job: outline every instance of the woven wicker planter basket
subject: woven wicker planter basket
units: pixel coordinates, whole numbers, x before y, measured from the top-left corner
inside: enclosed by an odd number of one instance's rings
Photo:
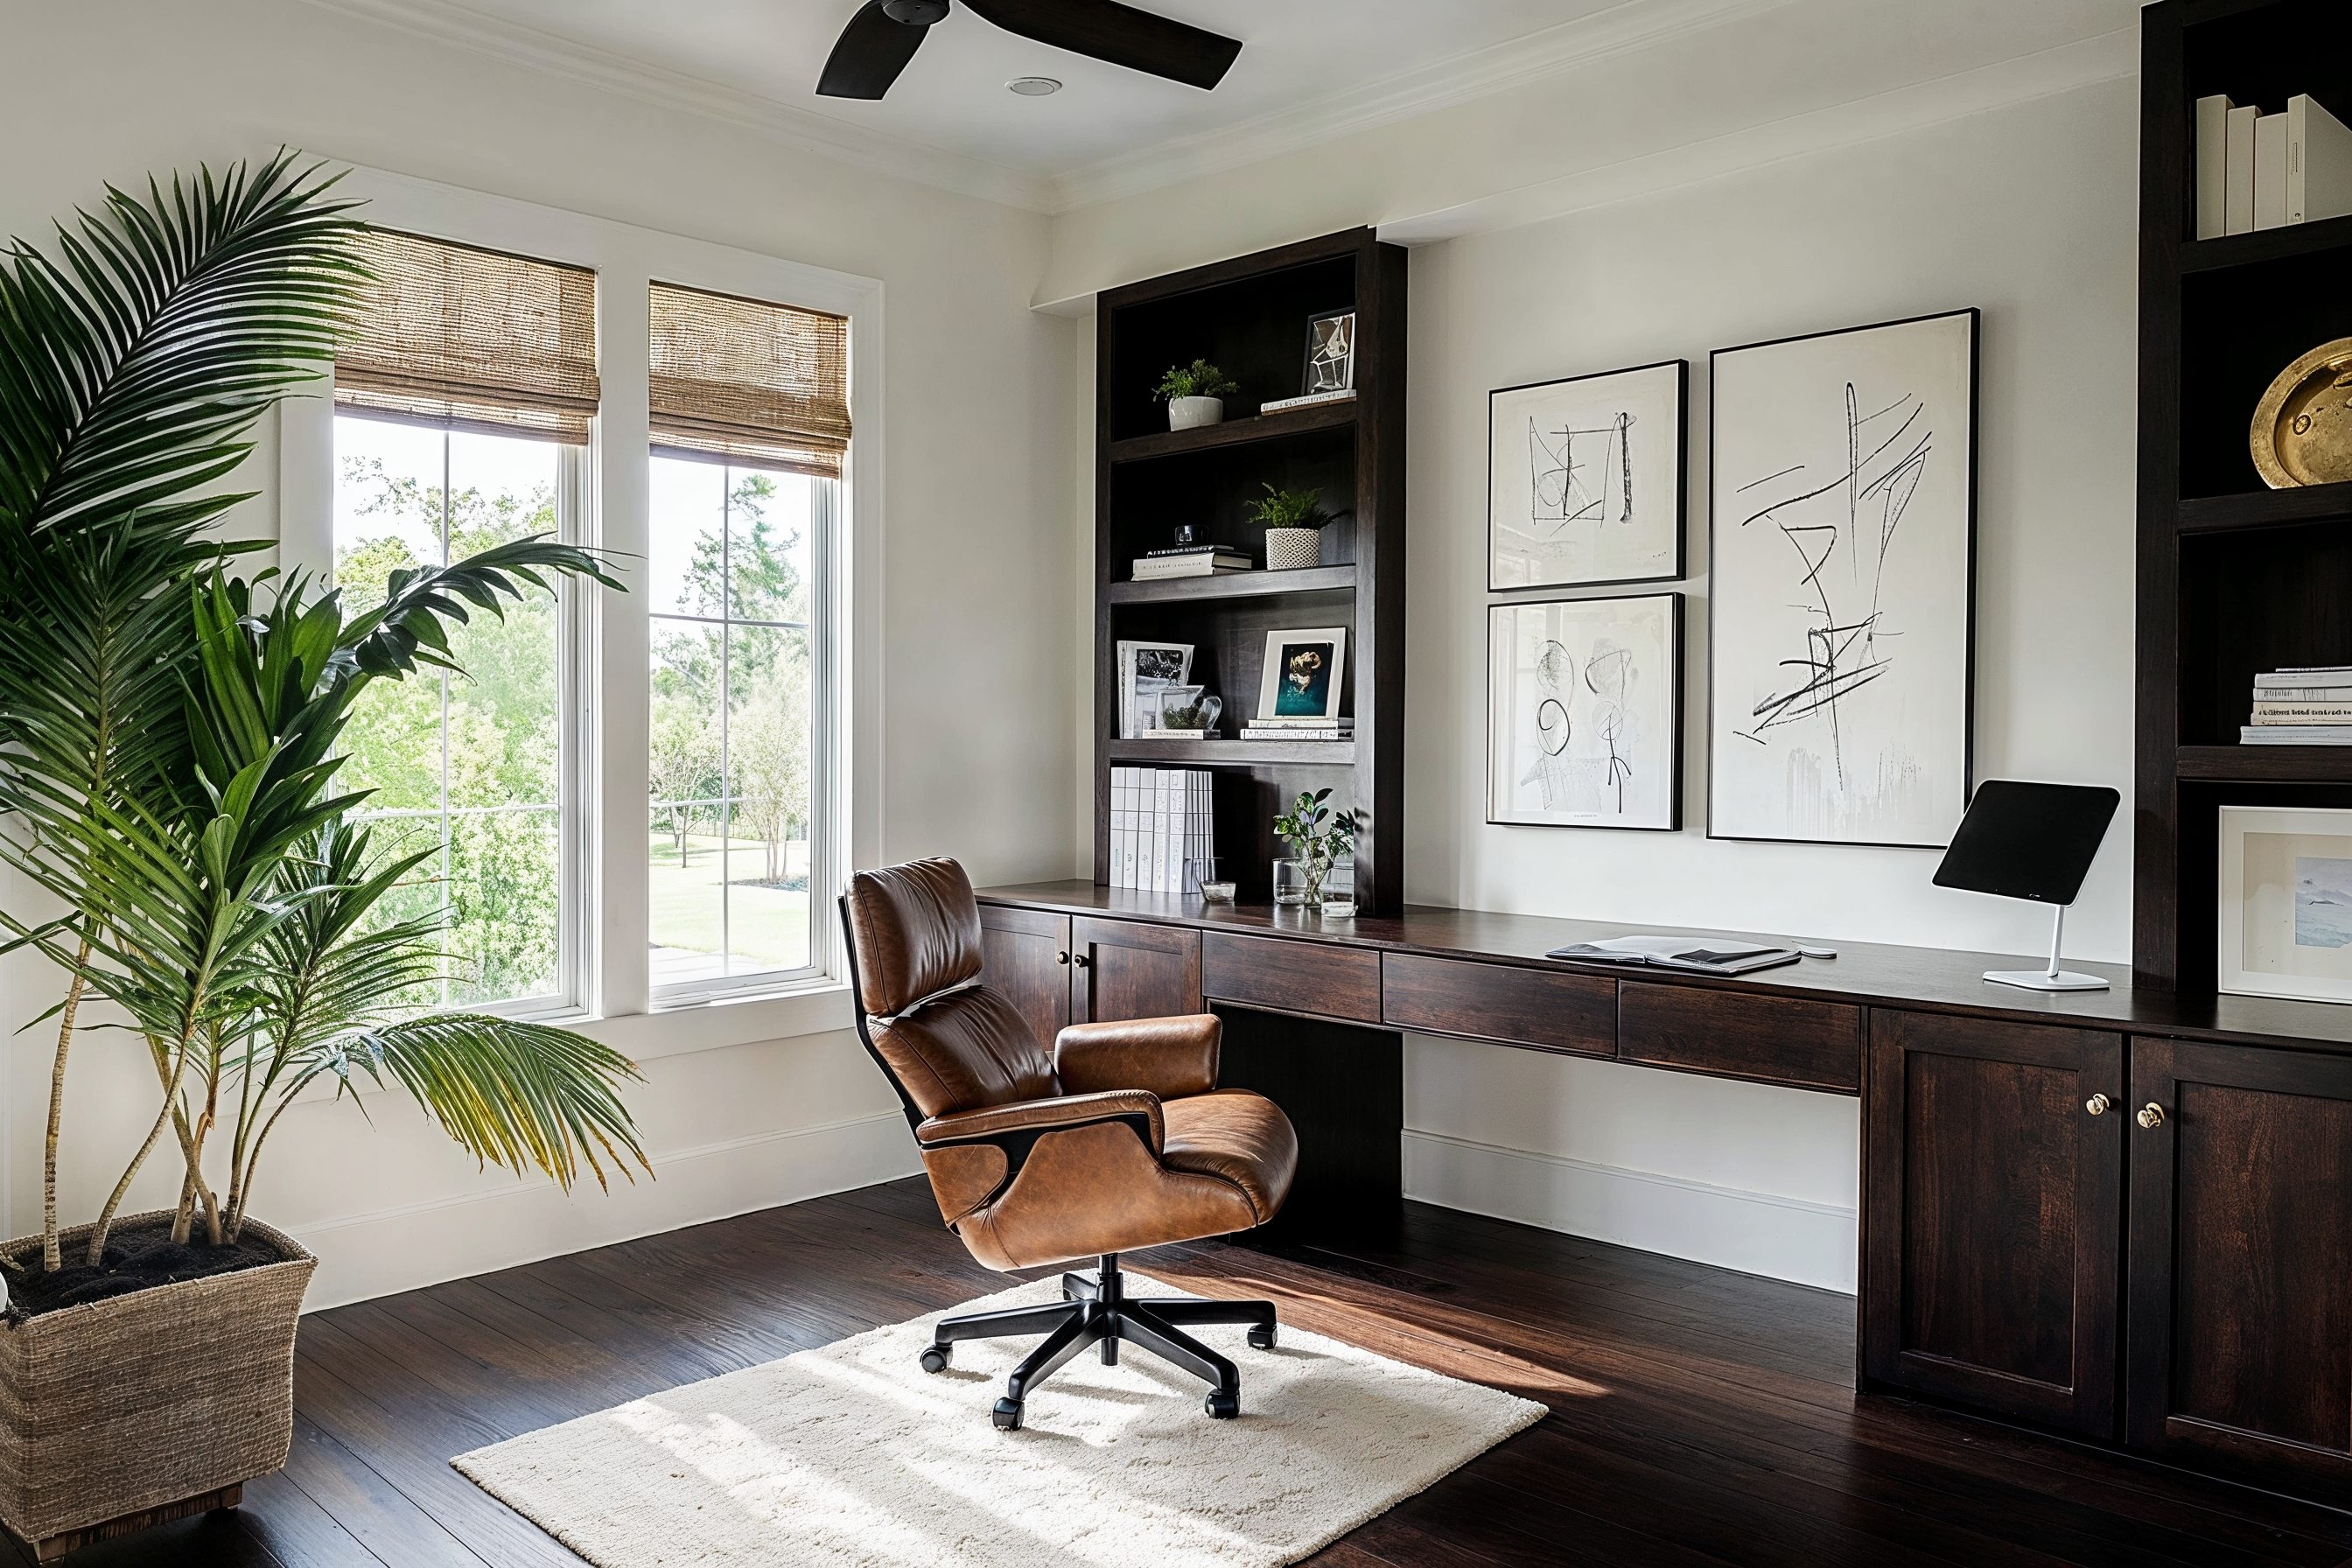
[[[286,1462],[291,1436],[293,1346],[301,1300],[317,1260],[292,1239],[267,1226],[247,1220],[244,1234],[274,1246],[283,1261],[147,1289],[0,1326],[0,1523],[36,1545],[140,1514],[165,1517],[172,1507],[278,1470]],[[86,1244],[90,1226],[63,1233],[68,1256]],[[170,1215],[165,1211],[117,1221],[118,1231]],[[4,1244],[12,1257],[39,1244],[33,1237]]]

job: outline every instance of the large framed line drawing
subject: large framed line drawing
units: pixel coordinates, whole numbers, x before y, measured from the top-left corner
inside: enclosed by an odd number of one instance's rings
[[[1673,580],[1684,575],[1688,363],[1677,360],[1635,368],[1498,389],[1489,393],[1489,591],[1556,586],[1591,586]]]
[[[1497,824],[1608,827],[1673,831],[1680,827],[1682,595],[1671,593],[1642,596],[1520,602],[1490,605],[1488,703],[1488,822]]]
[[[1971,769],[1979,311],[1970,310],[1717,351],[1712,356],[1708,835],[1717,837],[1925,847],[1945,847],[1966,806]]]

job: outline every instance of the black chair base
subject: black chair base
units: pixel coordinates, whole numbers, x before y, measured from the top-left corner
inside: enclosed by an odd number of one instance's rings
[[[1062,1302],[941,1320],[920,1360],[927,1373],[942,1373],[951,1362],[953,1344],[959,1341],[1045,1334],[1044,1339],[1008,1376],[1007,1395],[993,1406],[994,1425],[1008,1431],[1021,1428],[1026,1394],[1089,1346],[1097,1348],[1103,1364],[1116,1365],[1121,1342],[1139,1346],[1211,1384],[1203,1406],[1210,1417],[1228,1419],[1239,1415],[1239,1374],[1233,1363],[1183,1331],[1181,1325],[1247,1324],[1250,1347],[1270,1351],[1276,1342],[1276,1317],[1273,1302],[1166,1299],[1127,1299],[1117,1253],[1101,1257],[1097,1277],[1065,1273]]]

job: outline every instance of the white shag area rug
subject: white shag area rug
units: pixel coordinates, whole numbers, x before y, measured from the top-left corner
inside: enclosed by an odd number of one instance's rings
[[[1242,1416],[1221,1422],[1203,1414],[1204,1384],[1130,1344],[1108,1369],[1090,1350],[1027,1396],[1023,1431],[995,1429],[990,1407],[1030,1340],[962,1342],[948,1372],[927,1375],[917,1361],[937,1317],[1058,1300],[1058,1279],[1048,1279],[628,1404],[463,1455],[453,1465],[600,1568],[977,1568],[1063,1563],[1113,1568],[1274,1568],[1306,1556],[1540,1418],[1545,1406],[1282,1325],[1275,1351],[1248,1350],[1242,1327],[1191,1330],[1242,1369]],[[1130,1296],[1184,1294],[1130,1272]]]

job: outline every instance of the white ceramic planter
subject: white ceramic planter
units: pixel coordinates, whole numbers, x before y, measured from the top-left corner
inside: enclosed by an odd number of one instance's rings
[[[1222,398],[1203,396],[1174,397],[1168,402],[1171,431],[1179,431],[1221,424],[1224,416]]]
[[[1265,533],[1266,566],[1268,570],[1288,570],[1316,567],[1320,563],[1320,537],[1318,530],[1296,528],[1268,528]]]

